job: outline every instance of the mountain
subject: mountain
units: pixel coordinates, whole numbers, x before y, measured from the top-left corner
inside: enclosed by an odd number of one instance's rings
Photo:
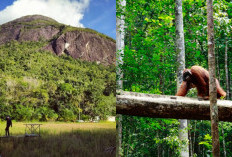
[[[45,16],[37,15],[28,15],[30,16],[25,16],[4,24],[0,26],[0,46],[14,40],[21,42],[24,41],[45,41],[48,43],[42,48],[52,52],[59,56],[65,53],[76,59],[79,59],[87,61],[101,63],[107,65],[115,64],[115,58],[116,44],[115,40],[107,36],[93,30],[86,28],[80,28],[74,27],[59,23],[53,19]]]
[[[56,120],[61,121],[76,121],[79,117],[84,120],[88,120],[98,115],[102,119],[106,119],[108,115],[116,115],[116,73],[114,61],[115,61],[115,41],[108,37],[93,30],[73,27],[61,24],[51,18],[38,15],[32,16],[26,16],[7,23],[0,26],[0,115],[0,119],[4,120],[7,115],[10,115],[12,119],[19,121],[33,120],[40,121]]]

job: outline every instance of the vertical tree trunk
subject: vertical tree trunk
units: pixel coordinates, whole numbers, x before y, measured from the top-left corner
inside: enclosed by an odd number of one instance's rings
[[[123,79],[123,74],[120,67],[122,66],[119,66],[123,64],[123,59],[122,57],[124,53],[124,16],[121,16],[116,18],[116,65],[117,83],[117,89],[123,89],[123,82],[122,77]],[[117,135],[116,152],[116,156],[119,157],[121,156],[122,135],[122,122],[121,124],[122,119],[122,115],[118,114],[117,117]],[[119,2],[121,7],[125,7],[126,5],[126,1],[124,0],[120,0],[120,2]]]
[[[175,18],[176,36],[176,45],[177,63],[177,87],[179,87],[182,82],[182,73],[185,68],[185,51],[184,40],[183,23],[182,5],[182,0],[175,0]]]
[[[224,157],[226,157],[225,141],[224,135],[223,122],[220,122],[221,127],[222,131],[222,135],[223,145],[223,153]],[[218,60],[219,56],[218,53],[216,53],[217,57],[216,56],[217,60],[217,65],[216,70],[217,68],[217,77],[219,82],[220,82],[220,78],[219,63],[218,62],[219,58]],[[225,55],[225,61],[226,63],[227,58]],[[225,54],[227,50],[227,49],[226,47],[225,50]],[[226,70],[226,66],[225,64],[225,68]],[[227,98],[228,100],[228,97]]]
[[[198,145],[198,152],[197,150],[198,154],[202,154],[201,149],[202,145],[198,144],[197,147]],[[199,126],[198,130],[201,130],[202,129],[201,125]],[[200,120],[200,124],[201,124],[202,124],[202,120]],[[196,141],[199,142],[199,141],[200,140]],[[198,137],[200,136],[199,134]]]
[[[117,137],[116,141],[117,139],[116,144],[116,155],[117,157],[121,157],[121,153],[122,141],[122,121],[121,123],[122,119],[122,115],[118,114],[117,113],[116,119],[117,117],[116,125],[117,133]]]
[[[190,130],[188,130],[189,144],[189,156],[192,157],[193,157],[193,153],[192,148],[193,142],[191,134],[191,129],[192,131],[191,127]],[[192,125],[191,124],[189,119],[188,122],[188,126]]]
[[[182,73],[185,68],[185,53],[184,38],[183,23],[182,4],[182,0],[175,0],[175,18],[176,36],[176,45],[177,61],[178,65],[177,66],[177,88],[179,88],[181,83],[182,83]],[[180,153],[181,157],[188,157],[189,155],[188,137],[187,124],[187,120],[183,119],[180,119],[179,122],[180,122],[179,129],[179,138],[182,142],[181,151]]]
[[[223,153],[224,157],[226,157],[226,150],[225,139],[224,135],[223,122],[221,122],[222,135],[223,145]]]
[[[230,92],[231,90],[232,81],[231,78],[231,72],[229,72],[229,80]],[[232,94],[230,94],[230,99],[232,99]]]
[[[213,14],[213,0],[207,0],[207,19],[208,39],[208,55],[209,75],[210,75],[209,82],[209,87],[210,103],[210,107],[211,125],[212,143],[213,147],[212,149],[213,157],[220,157],[220,148],[219,141],[218,122],[218,116],[217,97],[216,83],[215,76],[215,53],[214,34]]]
[[[189,157],[189,147],[188,142],[189,144],[188,137],[187,122],[187,120],[185,119],[179,119],[180,124],[179,127],[178,132],[179,130],[179,139],[182,141],[181,148],[180,156],[183,157]]]
[[[193,155],[195,151],[195,147],[196,135],[196,125],[197,121],[195,119],[194,122],[194,131],[193,138],[193,142],[192,147],[193,145],[192,149],[192,153]]]
[[[220,72],[219,68],[220,70],[219,65],[219,51],[218,53],[219,50],[218,45],[216,49],[217,51],[216,50],[217,53],[215,53],[216,57],[216,61],[217,65],[216,63],[217,67],[216,65],[217,77],[218,81],[220,82]]]
[[[124,35],[125,37],[124,26],[125,22],[124,21],[124,16],[121,16],[116,18],[116,30],[117,28],[116,35],[116,64],[117,84],[117,89],[122,89],[123,87],[123,82],[122,77],[123,79],[123,74],[120,67],[123,63],[124,46]],[[124,0],[119,0],[120,7],[125,7],[126,3],[126,1]]]
[[[229,89],[229,84],[228,69],[228,52],[227,54],[228,50],[228,42],[226,39],[225,44],[225,66],[226,78],[226,82],[227,96],[226,97],[228,101],[229,98],[229,94],[230,96]]]

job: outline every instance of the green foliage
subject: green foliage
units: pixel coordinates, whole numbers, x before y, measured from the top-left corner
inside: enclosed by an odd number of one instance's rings
[[[46,121],[50,120],[48,121],[53,121],[57,120],[58,116],[59,115],[55,113],[54,110],[53,110],[49,108],[44,106],[45,107],[41,107],[37,108],[34,114],[35,114],[34,118],[40,121]]]
[[[175,95],[176,91],[176,68],[179,63],[176,62],[177,55],[175,52],[175,0],[169,0],[162,1],[142,0],[136,1],[130,0],[126,0],[126,6],[122,8],[117,0],[117,18],[121,18],[122,14],[125,18],[125,45],[123,57],[123,65],[118,66],[122,69],[123,75],[123,90],[128,91],[148,93],[158,94]],[[123,139],[123,156],[178,156],[177,151],[182,146],[176,141],[178,134],[177,125],[172,126],[175,121],[134,117],[123,116]],[[202,0],[184,0],[183,4],[185,51],[185,64],[187,69],[194,65],[200,65],[207,69],[208,65],[207,25],[206,1]],[[230,1],[226,0],[214,0],[214,18],[215,40],[216,70],[217,77],[223,89],[225,89],[225,43],[228,42],[228,63],[229,77],[231,81],[232,64],[230,62],[232,59],[231,46],[231,20],[232,14],[231,10],[232,6]],[[203,138],[210,133],[210,125],[208,121],[191,121],[190,130],[189,130],[193,143],[194,154],[202,157],[206,150],[206,144],[209,148],[211,143]],[[231,148],[232,144],[230,138],[231,130],[226,126],[225,133],[227,156],[232,156]],[[193,97],[197,96],[197,90],[190,90],[188,96]],[[198,145],[205,140],[204,144]],[[223,138],[219,139],[221,143]]]
[[[203,145],[209,150],[213,149],[212,148],[212,136],[208,134],[207,133],[204,137],[204,141],[203,141],[198,144]]]
[[[59,120],[66,121],[75,121],[76,119],[76,117],[72,110],[65,108],[60,111],[60,116]]]
[[[19,42],[13,41],[4,45],[0,46],[0,104],[1,112],[0,117],[4,120],[6,115],[10,115],[13,119],[20,120],[29,120],[36,119],[42,121],[55,120],[74,121],[81,110],[81,114],[88,115],[91,117],[98,115],[104,117],[116,114],[115,113],[115,100],[115,67],[111,66],[96,65],[98,64],[73,59],[69,56],[65,55],[59,57],[42,49],[47,43],[43,41],[39,42]]]
[[[101,98],[100,96],[100,100],[97,104],[97,107],[95,109],[96,115],[99,115],[101,119],[106,120],[108,115],[111,115],[116,116],[116,102],[115,97],[112,93],[110,96],[104,96],[104,94]],[[113,104],[115,105],[110,105]]]
[[[179,145],[180,141],[178,139],[178,122],[179,121],[175,120],[155,119],[142,117],[137,117],[123,116],[122,127],[122,135],[123,140],[122,144],[123,152],[123,156],[158,156],[159,152],[161,153],[162,149],[167,149],[170,151],[166,152],[171,156],[176,157],[180,154],[175,150],[179,149]],[[169,128],[166,127],[169,126]]]
[[[138,88],[139,86],[140,91],[145,91],[148,93],[161,94],[171,94],[171,90],[166,89],[175,89],[175,62],[174,43],[174,28],[172,20],[173,18],[172,11],[174,11],[174,7],[172,3],[157,1],[138,1],[136,2],[128,0],[126,7],[126,12],[122,12],[125,14],[125,36],[126,34],[125,42],[126,46],[124,52],[124,63],[122,67],[125,81],[124,82],[124,88],[130,91],[135,90],[134,87]],[[120,14],[120,8],[117,13]],[[162,7],[156,7],[158,6],[164,6]]]
[[[15,118],[13,119],[25,121],[27,120],[31,120],[33,115],[33,111],[34,112],[32,108],[30,107],[26,107],[22,105],[17,105],[19,104],[15,105],[16,108],[13,115],[11,115]]]

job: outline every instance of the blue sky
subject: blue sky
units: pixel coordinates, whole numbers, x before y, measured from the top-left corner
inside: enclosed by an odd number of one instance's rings
[[[108,33],[104,33],[115,39],[116,39],[116,0],[91,0],[89,9],[86,10],[84,16],[83,20],[81,20],[86,27],[91,28],[100,32],[106,32]]]
[[[39,14],[52,17],[59,22],[79,27],[85,27],[90,28],[107,35],[115,39],[116,37],[116,0],[0,0],[0,24],[7,22],[25,15]]]

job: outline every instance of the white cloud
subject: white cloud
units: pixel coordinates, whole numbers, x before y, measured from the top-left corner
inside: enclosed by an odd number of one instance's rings
[[[31,15],[38,14],[51,17],[52,18],[61,23],[63,23],[69,25],[80,27],[85,27],[80,22],[84,15],[84,11],[88,8],[90,1],[91,0],[16,0],[12,5],[5,8],[4,10],[0,11],[0,24],[2,24],[26,15]]]

